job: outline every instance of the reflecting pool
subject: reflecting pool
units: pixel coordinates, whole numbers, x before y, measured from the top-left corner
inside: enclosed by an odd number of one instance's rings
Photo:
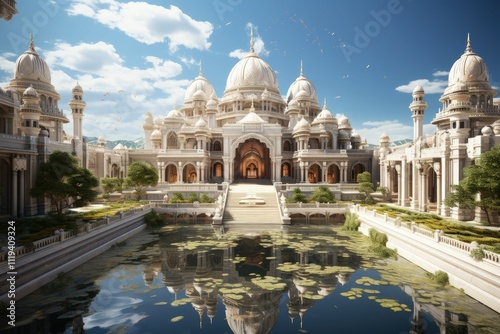
[[[437,285],[424,271],[402,259],[380,259],[370,252],[370,244],[362,234],[342,231],[340,227],[312,226],[261,231],[221,230],[208,227],[189,227],[169,226],[157,231],[144,231],[85,264],[17,303],[18,321],[15,333],[176,333],[254,333],[500,333],[499,315],[456,289]]]

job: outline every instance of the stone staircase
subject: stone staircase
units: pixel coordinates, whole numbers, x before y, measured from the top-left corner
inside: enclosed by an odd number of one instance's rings
[[[229,186],[229,191],[223,218],[223,225],[282,225],[274,187],[275,186],[266,184],[238,183],[234,183]],[[242,199],[248,204],[239,204]]]

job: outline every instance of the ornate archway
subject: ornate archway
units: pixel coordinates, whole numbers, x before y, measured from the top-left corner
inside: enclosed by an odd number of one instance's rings
[[[234,166],[234,179],[260,179],[264,178],[269,179],[272,177],[271,164],[269,149],[266,144],[255,138],[251,138],[237,144],[239,146],[235,149]]]

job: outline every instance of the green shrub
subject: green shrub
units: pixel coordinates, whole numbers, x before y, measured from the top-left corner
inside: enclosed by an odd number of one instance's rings
[[[171,203],[184,203],[184,198],[182,194],[178,192],[174,192],[172,196],[172,198],[170,198],[168,202]]]
[[[370,228],[369,231],[369,237],[372,243],[376,244],[377,245],[386,246],[386,244],[388,240],[387,235],[376,230],[372,228]]]
[[[473,250],[472,250],[470,255],[474,260],[479,261],[483,261],[481,260],[485,257],[485,253],[483,249],[481,248],[477,248]]]
[[[357,231],[359,227],[361,222],[356,214],[352,213],[348,210],[346,210],[345,215],[345,221],[343,227],[344,230],[353,231]]]
[[[200,203],[214,203],[215,201],[215,199],[206,194],[202,194],[200,197]]]
[[[333,203],[335,202],[334,195],[327,186],[321,186],[313,192],[310,198],[311,203],[312,202],[327,203]]]
[[[373,244],[367,249],[372,252],[381,257],[386,258],[397,258],[397,251],[384,246],[379,244]]]
[[[435,274],[428,273],[427,275],[436,283],[442,286],[444,286],[448,284],[449,282],[449,277],[447,273],[443,271],[439,270],[434,273]]]
[[[164,225],[165,223],[161,215],[157,212],[153,210],[144,216],[145,222],[148,228],[154,228],[159,227]]]
[[[301,190],[300,188],[295,188],[293,192],[292,197],[287,199],[286,202],[289,203],[297,203],[301,202],[303,203],[307,203],[308,201],[305,195]]]

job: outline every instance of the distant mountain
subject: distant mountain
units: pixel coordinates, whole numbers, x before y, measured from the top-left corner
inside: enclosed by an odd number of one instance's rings
[[[106,143],[106,147],[111,149],[115,148],[118,144],[122,144],[122,145],[132,149],[143,149],[144,147],[144,137],[140,137],[134,140],[107,140]],[[85,137],[87,143],[96,145],[99,138],[95,137]]]

